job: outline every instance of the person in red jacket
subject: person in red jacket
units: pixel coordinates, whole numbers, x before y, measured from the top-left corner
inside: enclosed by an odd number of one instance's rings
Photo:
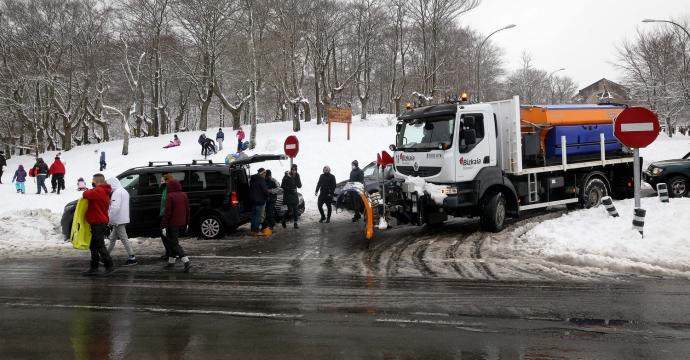
[[[111,200],[110,196],[112,189],[102,174],[95,174],[92,181],[93,189],[88,190],[83,193],[83,198],[89,201],[85,217],[91,228],[91,238],[90,247],[91,257],[90,268],[83,275],[94,275],[98,273],[99,262],[102,260],[105,266],[105,275],[111,273],[114,269],[113,262],[108,252],[104,241],[106,229],[109,222],[109,208]]]
[[[166,268],[170,269],[174,267],[176,255],[180,257],[184,265],[184,271],[188,273],[191,267],[191,263],[178,241],[180,230],[185,231],[190,221],[190,209],[187,194],[183,192],[180,182],[172,177],[167,183],[167,195],[161,224],[162,230],[162,234],[167,241],[168,247],[170,251]]]
[[[65,189],[65,185],[64,178],[66,172],[64,164],[61,161],[59,156],[60,155],[56,156],[54,161],[51,165],[49,169],[48,173],[51,177],[51,186],[52,190],[51,193],[55,193],[60,194],[60,191]]]

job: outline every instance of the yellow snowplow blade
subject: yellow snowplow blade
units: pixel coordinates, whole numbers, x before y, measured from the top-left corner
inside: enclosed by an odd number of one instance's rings
[[[365,240],[369,240],[373,239],[374,233],[373,214],[371,206],[369,200],[363,192],[357,192],[359,195],[366,211],[366,217]]]

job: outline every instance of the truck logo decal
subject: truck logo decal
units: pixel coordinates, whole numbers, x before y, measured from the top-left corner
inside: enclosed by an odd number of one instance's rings
[[[401,161],[411,161],[415,160],[415,157],[413,155],[409,155],[401,153],[398,156],[398,160]]]
[[[459,164],[463,166],[468,166],[481,164],[481,160],[480,158],[472,159],[466,159],[463,157],[462,156],[459,160]]]

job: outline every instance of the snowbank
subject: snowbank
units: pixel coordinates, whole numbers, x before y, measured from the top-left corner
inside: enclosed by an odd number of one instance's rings
[[[71,244],[64,242],[59,228],[60,224],[60,215],[45,209],[32,210],[28,209],[25,209],[3,214],[0,218],[0,256],[5,256],[10,253],[17,253],[52,252],[52,248],[71,248]]]
[[[644,238],[636,231],[632,229],[633,199],[614,202],[621,217],[613,218],[608,216],[604,207],[572,212],[555,219],[544,221],[514,240],[510,246],[511,250],[527,257],[538,257],[555,263],[574,266],[598,273],[629,274],[660,276],[690,277],[690,198],[672,199],[669,204],[663,204],[656,198],[642,198],[642,208],[647,209],[644,230]]]

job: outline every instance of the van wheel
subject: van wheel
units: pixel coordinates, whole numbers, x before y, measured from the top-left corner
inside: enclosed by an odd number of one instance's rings
[[[581,200],[582,207],[586,209],[596,207],[600,205],[603,197],[607,196],[608,192],[607,187],[603,180],[599,178],[592,178],[587,181],[582,193]]]
[[[667,186],[669,190],[669,196],[676,198],[687,196],[688,194],[690,184],[686,178],[682,176],[674,176],[667,181]]]
[[[503,229],[506,217],[506,201],[503,193],[498,192],[489,196],[483,207],[480,221],[482,229],[493,232],[498,232]]]
[[[224,231],[222,223],[216,215],[208,214],[209,215],[204,215],[200,218],[198,231],[202,238],[207,239],[214,239],[222,237]]]

